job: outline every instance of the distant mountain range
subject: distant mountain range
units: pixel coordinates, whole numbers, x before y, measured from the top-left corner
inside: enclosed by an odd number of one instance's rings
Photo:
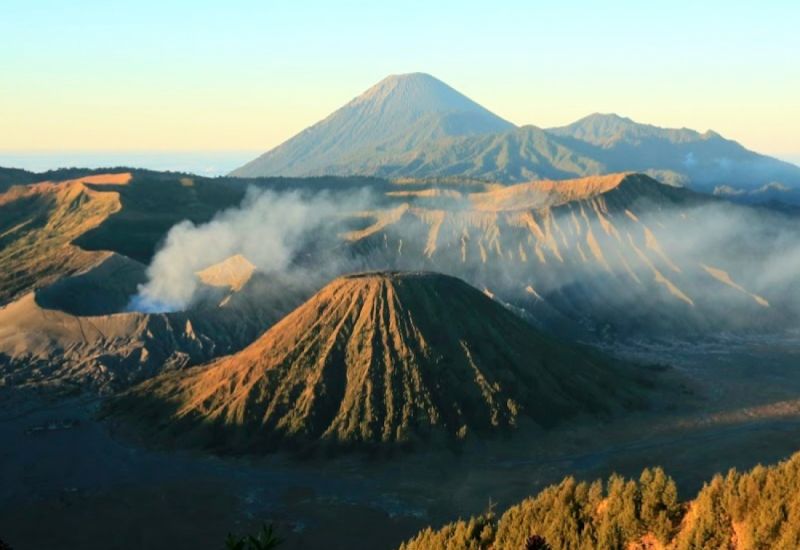
[[[593,114],[564,127],[544,129],[529,125],[518,127],[494,114],[429,74],[414,73],[387,77],[331,115],[230,174],[241,177],[341,175],[372,175],[384,177],[418,177],[466,176],[506,183],[543,179],[562,179],[624,171],[645,172],[665,183],[749,199],[800,197],[800,167],[754,152],[712,131],[701,133],[688,129],[666,129],[639,123],[614,114]]]

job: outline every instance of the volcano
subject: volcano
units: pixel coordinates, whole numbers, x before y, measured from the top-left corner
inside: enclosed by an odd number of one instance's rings
[[[126,417],[166,438],[222,452],[256,452],[282,446],[328,445],[339,448],[390,446],[463,438],[469,434],[485,435],[519,426],[526,418],[545,428],[580,413],[601,414],[640,402],[640,388],[629,368],[543,335],[506,308],[459,279],[434,273],[378,272],[338,277],[243,351],[201,367],[161,375],[128,391],[110,404],[110,414]]]
[[[432,76],[421,72],[389,76],[322,120],[231,173],[236,177],[354,175],[390,178],[474,178],[506,184],[552,179],[560,180],[618,172],[643,172],[664,183],[735,197],[744,202],[800,202],[800,167],[753,151],[712,131],[700,132],[685,128],[666,128],[640,123],[619,115],[595,113],[565,126],[544,129],[530,124],[518,126],[503,119]]]
[[[358,170],[353,169],[354,165],[373,161],[376,157],[383,157],[392,152],[413,150],[425,143],[445,137],[480,135],[512,129],[514,125],[492,113],[431,75],[419,73],[388,76],[321,121],[272,150],[234,171],[232,175],[243,177],[258,177],[266,175],[283,175],[288,176],[354,173],[372,173],[363,166]]]

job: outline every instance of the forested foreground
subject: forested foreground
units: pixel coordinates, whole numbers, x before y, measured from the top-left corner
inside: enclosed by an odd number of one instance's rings
[[[569,477],[512,507],[498,518],[491,511],[479,516],[449,524],[437,530],[427,528],[401,546],[401,550],[442,549],[625,549],[793,549],[800,548],[800,452],[772,467],[757,466],[746,474],[731,470],[725,475],[717,475],[703,487],[693,501],[679,502],[675,482],[659,468],[644,470],[638,480],[612,475],[607,481],[581,482]]]

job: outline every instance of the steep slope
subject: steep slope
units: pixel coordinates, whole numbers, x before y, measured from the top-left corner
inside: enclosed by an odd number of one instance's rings
[[[235,176],[248,177],[281,175],[296,176],[357,173],[349,168],[351,164],[414,149],[421,144],[444,137],[492,133],[514,128],[512,124],[498,117],[432,76],[422,73],[389,76],[323,120],[258,158],[233,172]]]
[[[335,280],[240,353],[188,371],[164,374],[137,387],[114,401],[109,409],[167,437],[219,450],[253,451],[285,444],[311,444],[323,442],[336,446],[412,443],[421,439],[482,434],[514,427],[525,418],[547,427],[575,414],[607,412],[625,404],[638,403],[638,387],[628,369],[545,337],[514,314],[459,279],[432,273],[381,272],[346,276]]]
[[[621,174],[562,181],[537,181],[507,186],[460,178],[382,180],[377,178],[213,179],[138,171],[114,174],[14,187],[0,196],[0,375],[13,382],[87,381],[87,387],[123,386],[159,372],[160,365],[190,366],[241,349],[331,279],[345,272],[368,270],[431,270],[460,277],[522,313],[539,328],[575,338],[616,344],[627,337],[694,338],[737,329],[751,334],[797,327],[800,299],[793,261],[798,235],[796,213],[731,205],[722,200],[663,185],[643,175]],[[195,266],[203,286],[191,310],[163,316],[128,311],[131,298],[146,278],[145,267],[170,227],[184,219],[203,224],[221,209],[241,203],[248,184],[280,192],[329,193],[333,200],[367,186],[371,191],[370,208],[358,212],[342,211],[296,255],[303,277],[259,274],[245,258],[233,256],[215,265]],[[188,319],[201,345],[183,337]],[[136,354],[146,347],[146,361],[141,365]]]
[[[38,176],[27,172],[22,184],[14,185],[0,195],[0,306],[26,293],[49,285],[61,278],[81,272],[99,264],[112,252],[117,252],[144,263],[149,261],[156,246],[172,225],[184,219],[206,221],[222,208],[238,204],[244,196],[244,186],[205,180],[196,181],[178,175],[128,171],[115,173],[91,173],[74,179],[46,181],[24,184],[25,180]],[[64,170],[49,175],[71,174],[75,170]]]
[[[50,284],[62,276],[74,273],[95,265],[107,256],[101,252],[88,252],[74,245],[75,239],[98,226],[122,207],[117,193],[98,190],[106,185],[124,186],[131,180],[131,173],[120,173],[89,176],[64,182],[49,182],[13,187],[0,195],[0,283],[0,306],[27,291]]]
[[[663,185],[645,175],[624,173],[562,181],[537,181],[509,186],[450,186],[420,182],[399,183],[389,195],[395,201],[379,209],[353,214],[351,230],[343,233],[350,255],[368,260],[370,266],[387,266],[394,269],[429,269],[458,276],[529,312],[549,329],[560,326],[573,335],[580,325],[596,335],[617,339],[637,333],[665,336],[707,334],[714,331],[790,326],[799,306],[791,289],[764,284],[764,268],[779,251],[774,247],[797,222],[780,215],[731,204],[686,190]],[[745,263],[730,253],[734,248],[751,260]],[[747,236],[733,229],[741,223],[751,229]]]

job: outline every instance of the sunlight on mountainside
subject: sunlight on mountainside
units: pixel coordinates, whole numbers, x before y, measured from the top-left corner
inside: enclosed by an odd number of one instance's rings
[[[3,69],[0,151],[0,550],[362,550],[797,550],[800,543],[800,171],[796,150],[800,2],[714,3],[476,2],[153,2],[8,2],[0,18],[0,59]]]
[[[50,283],[63,276],[81,271],[101,261],[108,254],[85,251],[71,244],[74,239],[100,224],[121,208],[118,193],[111,191],[97,191],[87,185],[124,185],[132,178],[130,173],[94,175],[63,182],[45,182],[27,186],[14,187],[0,196],[0,245],[0,264],[5,267],[0,272],[0,305],[23,293]]]
[[[720,269],[701,264],[701,267],[710,275],[717,280],[750,296],[760,305],[765,307],[769,307],[769,302],[762,297],[751,293],[733,281],[728,273]]]
[[[256,267],[243,256],[238,254],[228,258],[220,263],[210,266],[196,273],[201,281],[208,285],[218,287],[225,287],[235,291],[240,291],[250,279]]]

